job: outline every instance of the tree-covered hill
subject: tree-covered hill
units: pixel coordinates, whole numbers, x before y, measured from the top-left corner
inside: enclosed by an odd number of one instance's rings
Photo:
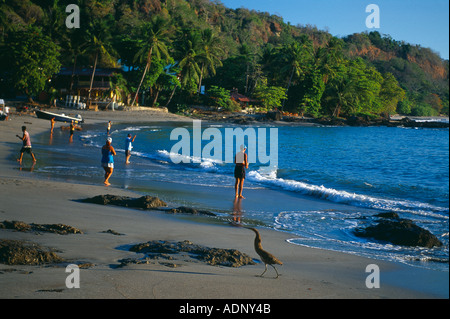
[[[78,0],[80,28],[67,28],[66,20],[70,13],[65,10],[72,0],[0,0],[0,92],[1,96],[25,94],[36,97],[43,91],[57,96],[57,83],[48,80],[62,67],[71,68],[117,68],[126,67],[126,71],[118,72],[111,82],[111,91],[124,102],[133,103],[137,92],[139,98],[145,92],[147,105],[167,105],[173,110],[200,103],[232,110],[239,106],[229,98],[228,91],[235,89],[251,98],[250,102],[267,109],[277,107],[287,111],[317,116],[347,116],[360,113],[371,114],[390,114],[398,112],[403,114],[424,115],[448,114],[449,87],[448,76],[448,60],[444,61],[430,49],[406,43],[376,32],[352,34],[340,39],[309,25],[293,25],[284,22],[282,17],[252,10],[226,8],[220,1],[198,0]],[[202,86],[206,87],[206,95],[199,94]]]

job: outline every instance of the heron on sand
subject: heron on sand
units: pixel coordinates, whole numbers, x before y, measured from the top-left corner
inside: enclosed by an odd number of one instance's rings
[[[271,254],[263,249],[261,243],[261,237],[258,231],[255,228],[245,227],[255,232],[256,236],[254,242],[254,247],[256,252],[264,263],[265,264],[265,268],[264,272],[260,275],[258,276],[262,277],[267,270],[267,265],[269,265],[273,267],[276,272],[277,276],[276,277],[278,279],[279,275],[276,268],[275,268],[274,264],[278,264],[280,265],[284,264],[281,261]]]

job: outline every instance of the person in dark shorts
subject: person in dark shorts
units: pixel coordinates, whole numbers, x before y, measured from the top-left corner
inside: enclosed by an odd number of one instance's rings
[[[26,126],[22,126],[22,128],[23,136],[15,135],[20,139],[21,139],[23,143],[23,145],[20,151],[20,157],[17,161],[21,164],[22,163],[23,153],[26,152],[31,155],[33,162],[36,162],[36,159],[32,151],[31,142],[31,140],[29,134],[26,129]]]
[[[248,169],[248,160],[246,152],[245,154],[246,149],[247,149],[245,145],[241,145],[240,148],[241,151],[236,154],[235,159],[235,164],[234,175],[236,180],[235,183],[235,197],[238,198],[244,198],[242,195],[244,181],[246,176],[245,175],[246,172],[245,169]]]

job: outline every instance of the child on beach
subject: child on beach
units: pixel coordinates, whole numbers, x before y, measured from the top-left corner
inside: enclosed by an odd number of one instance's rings
[[[134,141],[136,137],[136,135],[135,134],[133,138],[131,138],[131,134],[129,133],[127,136],[126,140],[125,138],[125,150],[126,160],[126,164],[130,164],[129,159],[131,155],[131,151],[133,147],[132,144]]]
[[[36,162],[36,159],[32,151],[31,142],[31,140],[29,134],[26,130],[26,126],[22,126],[22,128],[23,136],[21,137],[18,135],[16,135],[18,138],[22,140],[23,144],[23,145],[20,151],[20,157],[17,161],[21,164],[22,163],[23,153],[26,152],[31,155],[33,162]]]
[[[117,155],[114,149],[111,144],[112,142],[112,138],[108,137],[105,144],[102,148],[102,158],[101,160],[102,166],[105,172],[104,179],[105,177],[104,183],[106,186],[110,186],[109,179],[113,173],[114,165],[114,160],[113,156]]]
[[[248,162],[247,155],[244,151],[248,148],[244,145],[241,145],[240,148],[241,151],[236,154],[235,159],[235,166],[234,175],[236,180],[235,183],[235,197],[238,198],[246,198],[242,196],[243,186],[245,178],[245,169],[248,169]]]

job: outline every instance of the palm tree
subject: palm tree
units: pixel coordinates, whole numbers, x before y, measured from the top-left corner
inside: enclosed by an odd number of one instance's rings
[[[358,95],[358,87],[357,78],[351,75],[351,70],[347,63],[344,63],[338,67],[336,75],[333,79],[333,81],[329,82],[329,87],[332,92],[325,99],[330,102],[335,104],[332,115],[334,117],[339,117],[342,110],[348,111],[357,101]]]
[[[129,92],[127,86],[127,82],[123,75],[119,73],[115,75],[110,83],[111,92],[113,93],[113,101],[119,101],[123,100],[124,95],[127,95]]]
[[[192,89],[192,86],[199,82],[200,78],[201,70],[197,62],[198,60],[197,54],[194,48],[194,43],[189,39],[186,44],[187,44],[187,48],[186,53],[182,60],[180,61],[179,65],[181,69],[181,83],[183,87],[187,87],[189,91]]]
[[[74,29],[71,34],[70,39],[67,39],[66,44],[67,49],[73,56],[73,65],[70,84],[69,90],[69,94],[72,94],[73,85],[75,72],[77,63],[78,56],[82,55],[85,53],[87,44],[84,40],[84,34],[81,33],[84,31],[79,31],[82,29]]]
[[[332,78],[336,75],[336,68],[343,60],[343,54],[342,50],[343,46],[343,41],[339,39],[335,38],[331,38],[325,47],[319,48],[316,55],[316,62],[320,71],[323,75],[323,82],[326,83]]]
[[[204,73],[209,72],[214,75],[216,74],[216,66],[223,66],[219,56],[223,55],[223,51],[221,47],[221,42],[219,38],[213,33],[211,29],[206,29],[201,32],[201,42],[199,48],[200,52],[197,56],[201,64],[200,76],[198,88],[198,93],[200,93],[202,81]]]
[[[141,45],[141,49],[135,54],[135,60],[140,60],[142,63],[145,59],[146,65],[142,77],[131,105],[133,107],[146,74],[150,67],[152,59],[152,55],[155,54],[160,60],[163,54],[167,59],[169,56],[167,45],[168,42],[172,33],[172,29],[167,20],[157,16],[149,23],[145,23],[142,28],[142,37],[139,41]]]
[[[299,78],[304,73],[307,66],[308,61],[312,56],[312,44],[310,40],[305,36],[301,40],[301,42],[294,42],[286,46],[282,47],[277,58],[281,65],[283,65],[279,71],[283,74],[289,74],[288,84],[287,86],[286,93],[287,95],[292,82],[294,75]],[[284,100],[283,105],[284,107]]]
[[[288,83],[287,92],[292,82],[293,76],[300,77],[304,71],[306,67],[306,63],[312,52],[312,48],[311,41],[305,37],[302,42],[294,42],[291,44],[282,48],[280,54],[281,61],[284,66],[280,69],[281,73],[286,74],[290,72]]]
[[[114,58],[115,52],[111,45],[111,35],[108,31],[109,28],[106,23],[101,20],[90,24],[90,28],[87,33],[88,33],[88,42],[86,50],[91,52],[95,54],[93,71],[91,77],[87,103],[89,105],[90,103],[93,81],[95,75],[98,59],[100,55],[108,64],[116,66],[118,61]]]
[[[179,42],[177,47],[178,53],[180,59],[179,66],[181,70],[180,72],[181,78],[181,85],[186,89],[191,92],[196,92],[200,81],[200,76],[202,71],[198,63],[201,59],[199,55],[201,42],[201,37],[199,33],[191,30],[186,30],[179,38]]]

